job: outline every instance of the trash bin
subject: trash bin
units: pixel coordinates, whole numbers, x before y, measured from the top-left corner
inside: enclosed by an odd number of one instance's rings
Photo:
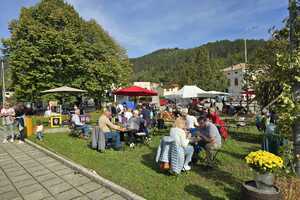
[[[33,133],[33,127],[32,118],[27,116],[25,118],[25,131],[26,137],[28,137],[32,135]]]

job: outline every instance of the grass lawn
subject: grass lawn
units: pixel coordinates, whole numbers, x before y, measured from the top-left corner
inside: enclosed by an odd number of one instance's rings
[[[43,142],[35,141],[34,135],[30,139],[45,147],[66,157],[88,168],[93,169],[100,175],[144,197],[149,200],[181,200],[185,199],[189,200],[210,199],[216,200],[221,199],[240,199],[240,187],[242,182],[253,178],[253,173],[245,163],[243,159],[249,152],[260,148],[259,141],[259,135],[254,128],[246,129],[241,128],[233,130],[232,137],[226,142],[218,156],[219,163],[217,168],[207,171],[200,163],[192,167],[192,171],[176,176],[170,176],[159,171],[154,159],[161,135],[154,136],[150,146],[139,146],[134,149],[125,148],[125,151],[118,151],[108,150],[103,154],[89,148],[89,142],[76,138],[74,138],[65,133],[60,133],[46,134]]]

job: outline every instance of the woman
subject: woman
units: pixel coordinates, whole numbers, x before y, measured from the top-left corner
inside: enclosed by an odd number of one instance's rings
[[[188,133],[186,130],[186,123],[184,119],[179,118],[175,121],[173,129],[172,127],[170,131],[170,136],[175,140],[176,144],[184,149],[185,159],[183,168],[187,171],[191,169],[192,168],[188,165],[191,161],[194,150],[192,146],[190,145],[189,144]]]

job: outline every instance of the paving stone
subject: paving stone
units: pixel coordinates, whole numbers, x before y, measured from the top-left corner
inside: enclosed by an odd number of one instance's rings
[[[43,165],[50,169],[53,169],[51,168],[57,166],[55,165],[60,165],[62,164],[58,161],[54,160],[53,162],[49,163],[46,164],[42,163]]]
[[[5,192],[15,191],[15,188],[10,184],[0,187],[0,194],[7,193]]]
[[[64,182],[62,182],[62,183],[51,186],[47,188],[50,193],[54,195],[58,194],[71,189],[72,187],[71,185]]]
[[[53,197],[47,197],[42,200],[57,200]]]
[[[91,180],[86,177],[79,174],[75,174],[74,173],[70,174],[62,176],[62,178],[72,185],[75,186],[83,185],[84,184],[90,182],[90,181]]]
[[[45,190],[39,190],[41,191],[36,191],[29,194],[23,196],[24,199],[27,200],[40,200],[46,198],[44,197],[49,197],[51,196],[50,193],[49,193]]]
[[[50,174],[51,172],[49,170],[45,169],[41,170],[38,170],[30,173],[32,174],[30,175],[33,175],[35,177],[43,175]]]
[[[3,200],[9,200],[14,199],[18,197],[20,197],[16,191],[11,191],[4,193],[0,195],[0,199]]]
[[[22,175],[28,174],[25,170],[21,169],[16,171],[10,172],[5,173],[8,175],[6,176],[13,177],[14,177]]]
[[[103,187],[95,191],[88,193],[87,195],[90,199],[95,200],[101,200],[112,195],[113,194],[112,191],[109,190]]]
[[[31,177],[31,178],[24,180],[23,181],[14,183],[14,185],[18,188],[20,188],[35,184],[38,182],[36,181]]]
[[[119,195],[115,194],[105,199],[106,200],[126,200],[126,199]]]
[[[10,181],[6,178],[2,178],[4,179],[0,179],[0,187],[2,187],[6,185],[9,185],[10,183]]]
[[[56,195],[55,196],[56,199],[59,200],[69,200],[74,198],[77,197],[81,196],[81,193],[78,191],[74,189],[72,189],[67,191],[66,191],[62,193],[60,193]]]
[[[84,184],[77,187],[77,189],[81,192],[85,194],[86,193],[88,193],[96,190],[101,188],[102,186],[99,184],[94,182],[90,182],[85,184]]]
[[[50,169],[55,172],[56,171],[62,170],[65,169],[70,169],[70,168],[60,163],[59,165],[51,167]]]
[[[32,177],[28,174],[24,174],[19,176],[14,177],[10,177],[11,181],[15,183],[15,182],[19,182],[30,178]]]
[[[90,200],[88,197],[84,196],[80,196],[78,197],[77,197],[71,200]]]
[[[55,174],[57,174],[59,176],[63,176],[69,174],[74,173],[74,170],[67,168],[64,169],[56,171],[55,170]]]
[[[42,185],[46,187],[50,187],[50,186],[64,182],[63,179],[59,178],[53,178],[55,179],[48,180],[41,183]]]
[[[23,187],[17,190],[19,190],[19,192],[23,195],[27,194],[37,191],[41,190],[44,188],[39,184],[34,184],[32,185],[28,185],[30,186]]]
[[[13,166],[15,167],[4,169],[3,167],[3,170],[7,173],[8,172],[12,172],[17,171],[25,169],[20,166]]]
[[[58,178],[58,176],[54,175],[56,174],[51,173],[43,175],[36,177],[36,179],[40,182],[42,182],[56,178]]]

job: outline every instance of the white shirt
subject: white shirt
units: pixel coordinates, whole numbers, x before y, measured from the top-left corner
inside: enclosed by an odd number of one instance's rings
[[[133,115],[131,112],[127,111],[124,113],[124,116],[127,120],[128,121]]]
[[[82,124],[84,123],[81,123],[79,116],[77,114],[73,114],[72,117],[72,122],[76,123],[75,124],[75,125],[80,126],[84,125]]]
[[[186,136],[186,134],[184,130],[179,128],[174,127],[170,129],[170,136],[175,140],[176,144],[184,148],[188,146],[189,142],[189,141]]]
[[[188,129],[196,128],[194,127],[199,125],[198,124],[196,117],[191,115],[187,115],[186,118],[186,124]]]
[[[36,129],[36,132],[42,132],[43,130],[43,125],[38,125]]]
[[[122,113],[124,110],[124,106],[122,104],[118,104],[117,107],[118,110],[119,108],[119,113]]]

